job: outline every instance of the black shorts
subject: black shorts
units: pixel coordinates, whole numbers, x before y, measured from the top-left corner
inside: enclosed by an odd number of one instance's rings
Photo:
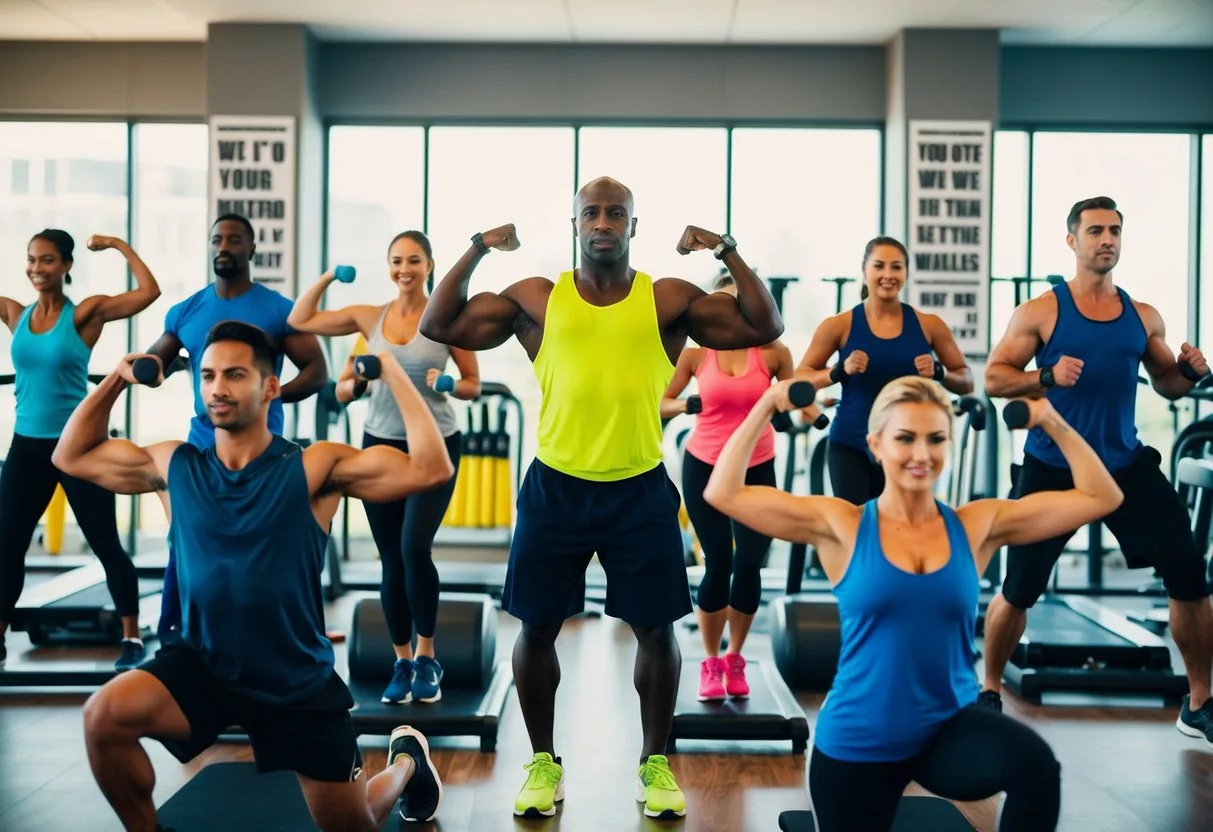
[[[186,763],[211,746],[221,734],[239,725],[248,735],[259,773],[286,769],[320,782],[353,782],[361,773],[362,761],[349,711],[355,704],[343,680],[335,671],[323,689],[308,699],[288,706],[271,704],[230,689],[212,672],[195,649],[179,644],[169,644],[138,669],[151,673],[166,687],[191,726],[191,736],[186,742],[157,738],[181,763]]]
[[[505,611],[532,626],[551,626],[584,609],[586,567],[596,552],[607,576],[606,614],[641,628],[663,627],[693,612],[684,556],[684,544],[678,516],[681,499],[663,464],[643,474],[613,482],[590,481],[566,475],[534,459],[517,496],[517,516],[502,600]]]
[[[1113,477],[1124,494],[1123,503],[1102,522],[1116,538],[1130,568],[1154,567],[1162,578],[1169,597],[1179,601],[1196,601],[1208,595],[1204,558],[1193,539],[1188,511],[1160,469],[1161,457],[1155,449],[1147,446],[1142,449],[1130,464],[1114,472]],[[1024,609],[1032,607],[1046,589],[1054,566],[1073,532],[1030,545],[1008,547],[1006,574],[1002,588],[1003,597],[1014,606]],[[1050,466],[1026,454],[1015,491],[1017,497],[1043,491],[1066,490],[1074,488],[1070,469]]]

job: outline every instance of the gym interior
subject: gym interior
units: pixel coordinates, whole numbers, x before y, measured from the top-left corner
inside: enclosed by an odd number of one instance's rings
[[[401,4],[372,0],[336,4],[205,0],[2,0],[0,21],[0,293],[33,302],[20,270],[31,235],[46,226],[127,239],[156,275],[163,294],[148,311],[106,327],[88,363],[91,383],[162,334],[165,311],[211,282],[208,228],[230,209],[262,229],[252,277],[293,300],[329,268],[350,264],[359,277],[328,289],[326,309],[390,299],[383,250],[398,231],[418,228],[431,238],[439,281],[478,231],[514,222],[522,247],[484,260],[471,283],[473,293],[574,269],[580,252],[567,224],[576,190],[597,175],[617,178],[636,196],[632,266],[709,288],[722,265],[706,253],[675,250],[686,225],[727,233],[781,306],[784,343],[799,361],[821,321],[859,303],[864,243],[886,233],[910,249],[910,303],[938,303],[974,373],[974,393],[957,398],[953,449],[939,495],[951,503],[1009,495],[1026,434],[1009,429],[982,384],[984,364],[1018,306],[1073,275],[1064,220],[1076,200],[1107,194],[1126,216],[1117,284],[1161,313],[1170,350],[1213,341],[1213,3],[1175,0],[775,3],[758,0],[646,3]],[[688,803],[684,819],[653,820],[630,799],[640,736],[630,628],[604,613],[606,578],[596,559],[587,571],[584,611],[568,620],[556,644],[562,666],[554,741],[568,768],[568,795],[554,818],[518,819],[509,810],[531,748],[514,689],[510,659],[520,624],[500,608],[520,483],[536,452],[541,390],[522,346],[515,339],[478,354],[482,395],[455,405],[464,440],[455,496],[433,543],[442,588],[436,642],[447,672],[441,703],[381,704],[392,648],[378,600],[381,568],[362,505],[347,497],[334,522],[323,579],[326,622],[357,705],[353,713],[368,773],[384,768],[390,731],[405,722],[426,733],[445,789],[441,813],[428,829],[809,830],[808,748],[839,657],[838,612],[812,547],[775,541],[762,568],[762,603],[748,641],[751,698],[704,704],[694,696],[703,649],[694,614],[675,625],[682,656],[681,684],[668,751]],[[1005,711],[1043,736],[1062,765],[1061,830],[1204,830],[1213,827],[1213,750],[1175,731],[1175,712],[1188,687],[1157,574],[1127,567],[1116,541],[1098,521],[1074,533],[1004,675]],[[25,559],[26,580],[0,670],[0,830],[122,829],[92,777],[84,746],[81,707],[112,676],[122,632],[101,571],[59,489],[45,509]],[[251,748],[237,728],[188,765],[147,741],[166,827],[239,831],[313,828],[293,779],[250,775]],[[1187,507],[1198,548],[1210,549],[1213,387],[1169,401],[1152,390],[1143,369],[1135,425]],[[117,496],[117,527],[139,573],[140,629],[153,653],[169,526],[156,495]],[[189,373],[176,373],[158,391],[132,387],[117,400],[110,429],[142,445],[184,437],[194,411]],[[791,421],[776,431],[778,486],[795,494],[830,494],[825,431]],[[367,405],[339,403],[330,387],[286,408],[284,437],[360,444]],[[999,799],[907,806],[895,829],[997,830]],[[70,295],[119,294],[135,285],[126,263],[78,250]],[[0,458],[14,435],[14,372],[7,329],[0,336]],[[694,415],[663,419],[664,462],[676,484]],[[332,379],[365,344],[344,335],[322,339]],[[692,593],[704,574],[700,542],[683,513],[686,566]],[[999,590],[1003,564],[998,556],[982,578],[982,608]],[[983,640],[978,626],[974,674],[982,676]],[[837,387],[818,393],[828,416]]]

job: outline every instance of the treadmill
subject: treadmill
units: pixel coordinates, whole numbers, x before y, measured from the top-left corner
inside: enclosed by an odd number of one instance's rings
[[[104,570],[98,561],[43,582],[25,591],[19,600],[10,623],[13,630],[26,632],[33,645],[118,645],[122,638],[122,625],[107,587]],[[163,565],[155,577],[155,565],[142,567],[143,572],[138,579],[138,594],[140,605],[140,627],[143,638],[149,637],[159,613],[160,597],[163,586]]]

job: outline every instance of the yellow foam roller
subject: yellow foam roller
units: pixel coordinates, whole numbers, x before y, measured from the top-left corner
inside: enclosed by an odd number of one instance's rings
[[[44,547],[49,554],[56,555],[60,554],[62,548],[65,522],[66,506],[66,496],[61,485],[56,485],[54,493],[46,510],[46,518],[44,536]]]

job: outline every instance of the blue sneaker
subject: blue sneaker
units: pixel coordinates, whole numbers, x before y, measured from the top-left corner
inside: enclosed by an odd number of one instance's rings
[[[442,666],[434,659],[426,656],[418,656],[415,660],[415,671],[412,682],[411,693],[414,700],[426,703],[435,703],[441,699],[440,685],[443,674]]]
[[[146,657],[146,648],[141,640],[125,639],[122,642],[122,651],[114,666],[116,671],[121,672],[136,668]]]
[[[413,659],[397,659],[394,665],[392,678],[381,699],[383,704],[408,704],[412,699],[411,687],[413,683]]]

